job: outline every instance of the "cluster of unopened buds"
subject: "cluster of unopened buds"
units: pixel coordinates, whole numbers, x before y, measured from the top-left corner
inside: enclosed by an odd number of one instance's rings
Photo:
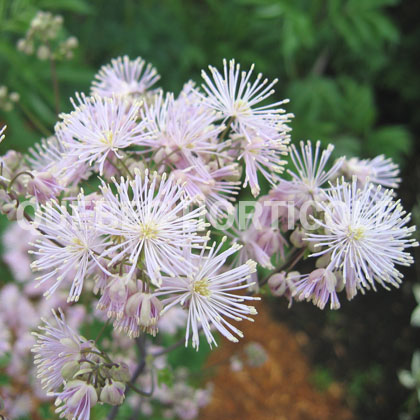
[[[236,325],[241,320],[252,320],[257,313],[253,304],[261,287],[268,286],[274,296],[285,296],[291,304],[294,299],[311,301],[320,308],[340,308],[339,295],[343,290],[348,299],[378,286],[398,286],[403,277],[396,267],[414,262],[407,249],[418,245],[412,237],[413,228],[393,190],[400,182],[397,165],[382,156],[369,160],[334,158],[332,144],[322,150],[321,143],[302,142],[297,146],[290,143],[290,115],[281,108],[287,101],[269,102],[275,84],[249,70],[244,72],[234,60],[224,61],[222,73],[210,65],[200,88],[190,81],[177,96],[154,87],[159,78],[157,71],[143,60],[122,57],[101,68],[92,85],[90,95],[78,94],[71,101],[73,111],[60,115],[52,136],[39,142],[26,156],[11,151],[1,158],[0,196],[2,212],[25,228],[37,232],[29,245],[32,271],[36,272],[39,289],[49,298],[68,290],[68,301],[96,307],[92,315],[112,327],[122,347],[126,346],[124,335],[139,347],[141,362],[118,361],[119,348],[100,349],[97,342],[86,340],[67,325],[62,311],[43,323],[34,348],[39,379],[59,404],[58,413],[69,419],[89,420],[90,408],[98,403],[121,405],[127,385],[142,396],[149,393],[138,389],[133,382],[146,367],[150,372],[148,386],[153,390],[156,358],[167,350],[153,350],[153,343],[159,344],[159,328],[170,330],[185,327],[185,344],[199,349],[201,333],[210,346],[217,345],[215,331],[236,343],[243,335]],[[258,360],[264,359],[261,349],[253,348],[250,355]],[[255,200],[244,201],[248,186]],[[284,172],[289,157],[291,168]],[[309,272],[296,271],[309,266]]]
[[[63,17],[59,15],[54,15],[50,12],[39,11],[32,20],[24,38],[19,39],[17,46],[18,50],[28,55],[36,54],[39,60],[46,60],[50,59],[61,60],[68,60],[73,58],[74,50],[78,45],[78,39],[73,36],[63,39]]]
[[[20,95],[16,92],[9,92],[7,87],[1,84],[0,89],[0,109],[5,111],[7,112],[13,110],[15,104],[19,101],[20,97]]]

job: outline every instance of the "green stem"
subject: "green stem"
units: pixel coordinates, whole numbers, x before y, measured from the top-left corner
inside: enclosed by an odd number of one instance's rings
[[[14,183],[19,177],[23,175],[27,175],[34,179],[34,175],[31,172],[27,171],[22,171],[15,175],[11,180],[7,189],[7,192],[10,193],[11,191],[11,189]]]
[[[297,248],[294,248],[290,253],[288,257],[283,264],[278,267],[272,272],[268,275],[260,282],[259,281],[259,286],[261,287],[267,283],[269,279],[273,274],[278,273],[287,269],[287,270],[291,270],[299,261],[303,256],[305,252],[306,248],[301,249]]]
[[[227,121],[226,126],[224,130],[221,134],[219,139],[221,143],[223,141],[229,132],[231,128],[231,125],[234,119],[234,117],[229,117],[229,119]]]
[[[96,338],[94,341],[95,345],[97,343],[99,339],[102,335],[104,332],[106,328],[109,324],[110,323],[110,319],[108,319],[101,329]]]
[[[134,179],[134,177],[127,166],[123,160],[124,159],[121,159],[117,157],[118,161],[126,172],[128,176],[132,179]]]

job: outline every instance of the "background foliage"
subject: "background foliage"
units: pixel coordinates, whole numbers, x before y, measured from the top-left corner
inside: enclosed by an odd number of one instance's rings
[[[277,97],[292,99],[286,110],[296,115],[293,125],[294,141],[309,138],[335,143],[337,154],[368,156],[384,153],[402,165],[412,181],[403,185],[403,198],[410,208],[415,204],[420,173],[416,157],[419,147],[416,140],[420,132],[420,73],[416,65],[420,60],[418,49],[420,2],[412,0],[163,0],[0,0],[0,84],[20,94],[21,100],[11,112],[0,111],[0,125],[8,124],[7,139],[0,146],[0,155],[10,148],[24,150],[42,136],[27,117],[28,111],[51,130],[55,121],[49,63],[16,51],[16,41],[24,35],[30,21],[38,10],[46,10],[63,15],[67,32],[78,37],[80,45],[73,60],[57,63],[61,92],[61,111],[69,110],[68,98],[76,91],[87,91],[94,74],[101,65],[118,55],[141,56],[155,65],[162,76],[161,84],[163,88],[178,92],[189,77],[200,83],[200,70],[210,63],[220,67],[222,58],[236,58],[245,68],[255,62],[256,70],[271,78],[279,78]],[[347,378],[359,401],[356,405],[366,419],[390,415],[390,403],[378,410],[371,407],[363,397],[370,384],[366,374],[376,368],[374,377],[389,382],[392,372],[376,372],[382,366],[355,364]],[[345,325],[346,307],[337,318],[317,318],[329,325]],[[414,300],[408,297],[410,309],[400,315],[399,322],[407,325]],[[397,391],[399,401],[393,401],[393,413],[398,411],[407,394]],[[408,364],[415,344],[411,344],[411,350],[404,350],[400,365]],[[384,296],[381,292],[362,307],[367,310]],[[415,271],[408,273],[408,281],[414,281]],[[393,301],[402,298],[394,294]],[[0,274],[7,277],[3,269]]]

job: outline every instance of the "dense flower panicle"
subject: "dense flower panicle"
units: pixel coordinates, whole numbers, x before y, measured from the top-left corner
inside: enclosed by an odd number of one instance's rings
[[[392,162],[391,158],[387,158],[383,155],[379,155],[372,159],[365,159],[351,158],[347,160],[344,160],[341,170],[346,177],[350,179],[354,176],[356,176],[360,186],[363,186],[367,183],[371,183],[381,185],[390,188],[398,188],[401,181],[401,177],[398,177],[400,171],[398,165]]]
[[[186,335],[186,344],[187,346],[191,332],[193,348],[199,349],[199,332],[200,324],[210,346],[217,344],[212,332],[212,327],[216,328],[219,332],[231,341],[235,342],[239,341],[236,336],[243,337],[242,332],[230,323],[230,320],[239,321],[245,319],[253,321],[249,316],[257,313],[254,307],[242,303],[251,300],[259,300],[255,297],[243,295],[239,292],[249,286],[247,280],[256,269],[256,264],[251,259],[241,266],[225,271],[222,268],[228,257],[235,253],[241,246],[235,243],[230,249],[220,252],[226,238],[217,246],[213,244],[206,255],[204,247],[199,255],[191,254],[190,258],[194,269],[181,271],[174,277],[165,277],[162,286],[156,295],[170,295],[162,302],[166,305],[163,312],[178,304],[188,307],[188,315]]]
[[[296,171],[287,170],[293,179],[291,181],[281,180],[279,184],[274,190],[274,194],[281,195],[294,200],[297,207],[299,207],[309,200],[315,200],[319,199],[322,191],[321,187],[336,176],[342,164],[342,158],[336,161],[328,171],[326,168],[327,164],[333,150],[334,146],[330,144],[321,153],[321,143],[317,140],[314,152],[311,141],[307,141],[306,144],[302,141],[300,144],[300,152],[293,143],[290,147],[290,155]]]
[[[89,204],[81,193],[75,204],[70,205],[71,212],[66,207],[53,200],[48,202],[37,211],[35,224],[39,223],[38,228],[42,235],[33,244],[35,250],[29,252],[35,255],[36,259],[31,266],[34,271],[41,271],[42,273],[37,279],[42,283],[47,282],[52,285],[44,295],[49,296],[63,283],[73,279],[68,299],[70,301],[78,301],[85,279],[98,268],[105,270],[99,262],[98,256],[104,251],[106,244],[105,240],[94,226],[95,213],[88,209]]]
[[[66,363],[74,361],[78,361],[81,357],[81,351],[90,347],[89,343],[75,332],[66,322],[63,312],[59,309],[58,314],[54,311],[52,311],[54,319],[51,323],[48,319],[43,319],[44,325],[39,327],[40,333],[34,333],[37,341],[32,350],[35,354],[35,362],[37,369],[37,374],[44,388],[49,391],[57,391],[64,382],[61,371]]]
[[[98,396],[96,390],[92,385],[80,380],[74,380],[66,383],[64,390],[61,392],[53,393],[52,395],[56,396],[56,405],[60,407],[55,411],[60,414],[60,418],[64,417],[69,420],[89,420],[91,409],[98,401]]]
[[[191,200],[187,198],[183,189],[172,177],[167,178],[165,173],[158,179],[157,173],[150,175],[147,170],[142,175],[137,170],[133,181],[128,181],[122,178],[120,182],[113,182],[117,190],[116,196],[108,185],[103,184],[101,188],[104,197],[104,201],[101,209],[104,223],[97,227],[101,232],[121,239],[107,249],[103,255],[111,258],[109,267],[127,257],[131,266],[129,274],[133,273],[139,263],[143,265],[153,284],[159,286],[161,282],[161,272],[171,275],[186,264],[180,250],[185,247],[190,248],[202,243],[203,239],[196,233],[203,229],[205,225],[201,218],[205,213],[203,206],[189,210]]]
[[[172,93],[164,95],[161,91],[150,106],[146,104],[142,115],[146,123],[147,130],[154,133],[156,138],[145,138],[142,144],[149,150],[156,152],[155,160],[166,164],[178,162],[183,159],[190,161],[193,156],[199,156],[207,158],[218,154],[219,145],[216,141],[216,137],[225,127],[214,124],[217,118],[216,113],[204,107],[198,97],[175,99]]]
[[[253,133],[264,138],[271,138],[273,127],[280,132],[289,131],[286,125],[290,120],[293,114],[284,114],[284,110],[278,107],[288,102],[288,100],[281,101],[266,105],[260,105],[263,101],[274,94],[273,86],[277,83],[277,79],[268,84],[268,79],[262,79],[262,73],[258,74],[254,82],[249,82],[254,68],[253,64],[248,72],[240,71],[240,65],[235,63],[235,60],[230,60],[228,65],[227,61],[223,59],[223,76],[215,67],[209,66],[212,79],[202,70],[202,76],[205,82],[202,87],[206,95],[201,95],[206,106],[221,113],[225,121],[230,120],[231,126],[234,132],[245,136],[251,141]]]
[[[75,110],[68,114],[60,114],[62,121],[56,124],[56,133],[66,141],[66,149],[69,156],[91,165],[96,164],[101,175],[104,164],[109,154],[113,153],[120,157],[119,151],[133,145],[140,145],[145,138],[153,137],[151,133],[145,132],[145,120],[139,120],[139,112],[142,102],[136,101],[130,103],[123,97],[87,97],[83,94],[76,94],[76,101],[71,100]]]
[[[93,81],[91,91],[92,95],[97,95],[105,97],[112,97],[113,95],[130,96],[138,96],[143,94],[160,79],[156,69],[150,63],[146,63],[140,56],[134,60],[130,60],[128,56],[124,56],[111,60],[111,63],[103,66],[95,76],[95,80]]]
[[[398,286],[402,277],[396,266],[413,264],[408,248],[419,245],[411,237],[415,227],[407,227],[411,216],[406,214],[392,192],[377,185],[396,187],[400,182],[398,166],[382,155],[372,159],[342,158],[332,162],[333,145],[321,150],[321,142],[290,145],[290,118],[281,107],[286,101],[270,103],[275,82],[241,69],[234,61],[224,61],[221,73],[211,65],[200,90],[190,80],[178,96],[152,88],[159,78],[155,69],[140,58],[131,60],[125,55],[102,67],[91,86],[92,97],[76,93],[71,114],[61,114],[53,136],[42,140],[24,155],[12,150],[0,158],[0,212],[15,221],[23,208],[22,197],[37,199],[35,217],[31,225],[36,234],[11,228],[4,238],[6,252],[4,259],[23,285],[8,284],[0,289],[0,353],[10,357],[4,371],[12,379],[0,397],[6,396],[5,413],[9,418],[33,416],[39,405],[53,395],[59,416],[71,420],[90,420],[91,408],[97,404],[122,405],[130,378],[136,377],[136,387],[154,392],[151,402],[144,400],[142,391],[129,397],[128,405],[146,418],[153,416],[154,407],[165,417],[195,418],[201,406],[208,403],[210,390],[193,390],[185,369],[174,371],[175,386],[161,385],[153,391],[157,373],[169,365],[166,355],[176,344],[165,348],[142,336],[134,347],[132,339],[144,332],[154,336],[161,330],[172,335],[185,327],[185,345],[198,349],[202,338],[215,347],[217,333],[236,343],[243,334],[235,324],[258,313],[252,305],[260,286],[267,284],[273,295],[287,297],[290,306],[293,301],[310,301],[321,309],[339,309],[339,294],[346,289],[348,300],[380,284]],[[76,333],[82,323],[97,318],[105,324],[93,342]],[[262,178],[272,185],[268,195],[259,196],[250,212],[250,202],[236,202],[242,187],[249,187],[254,198],[260,194]],[[263,347],[254,344],[244,347],[248,365],[259,366],[267,359]],[[95,172],[101,175],[100,187],[85,197],[81,183]],[[65,303],[78,301],[83,288],[98,294],[96,302],[82,299],[93,311],[86,312],[86,306]],[[293,166],[286,181],[281,178],[289,152]],[[209,243],[216,228],[226,230],[221,241]],[[39,271],[38,284],[22,265],[31,263],[34,272]],[[303,268],[313,262],[306,275],[294,270],[304,258]],[[270,275],[259,280],[256,265],[270,271]],[[26,363],[31,349],[35,356],[36,371]],[[40,331],[30,334],[43,315]],[[207,219],[215,229],[206,233]],[[309,226],[303,220],[309,216],[314,223]],[[5,127],[0,129],[0,142],[4,137]],[[338,175],[353,179],[348,184]],[[71,291],[57,290],[68,284]],[[53,298],[40,300],[42,293]],[[138,363],[138,349],[144,362]],[[114,328],[108,335],[109,320]],[[284,256],[290,242],[290,254]]]
[[[391,190],[382,190],[380,186],[375,187],[371,184],[366,184],[362,189],[358,189],[358,180],[354,177],[351,183],[337,180],[336,185],[325,193],[325,201],[319,204],[320,208],[324,213],[324,217],[316,222],[324,229],[324,233],[307,233],[307,240],[315,243],[314,248],[319,250],[311,256],[319,256],[329,253],[331,258],[326,270],[332,271],[337,270],[342,271],[348,297],[352,298],[359,290],[375,288],[375,282],[380,284],[386,288],[388,284],[398,287],[402,277],[401,273],[396,269],[396,265],[403,265],[407,266],[413,263],[413,257],[405,250],[419,244],[411,237],[415,227],[406,227],[411,218],[402,208],[399,201],[394,201]]]

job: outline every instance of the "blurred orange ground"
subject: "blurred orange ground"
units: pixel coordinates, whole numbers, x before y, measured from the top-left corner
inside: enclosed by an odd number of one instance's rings
[[[343,401],[343,391],[339,384],[333,383],[326,392],[318,392],[310,382],[311,369],[299,343],[304,341],[304,337],[289,330],[287,326],[273,320],[264,306],[259,305],[255,323],[243,322],[240,326],[246,337],[236,344],[224,340],[220,348],[211,355],[208,366],[219,365],[212,380],[214,387],[212,402],[200,412],[199,420],[354,420],[352,414]],[[268,354],[268,359],[265,364],[259,367],[244,367],[241,371],[233,372],[226,361],[232,355],[238,352],[248,342],[257,342],[263,345]]]

